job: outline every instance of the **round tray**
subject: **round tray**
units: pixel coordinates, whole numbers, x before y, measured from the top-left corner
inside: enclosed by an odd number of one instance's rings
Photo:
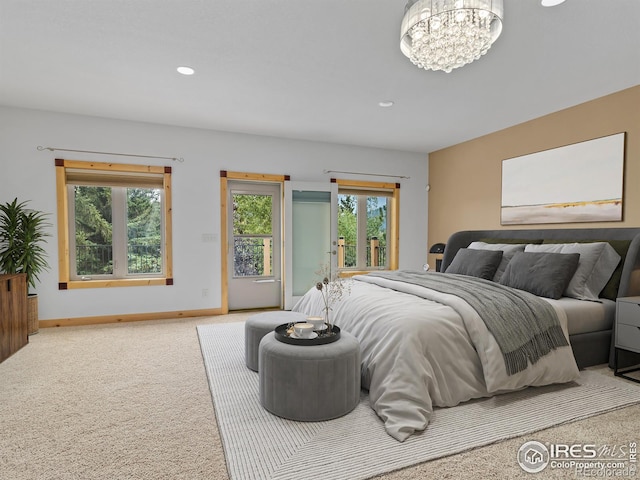
[[[295,345],[302,345],[307,346],[328,344],[337,341],[340,337],[340,328],[334,325],[332,328],[333,335],[320,334],[316,338],[310,339],[297,338],[289,336],[287,333],[288,328],[290,324],[286,323],[275,328],[275,338],[284,343]]]

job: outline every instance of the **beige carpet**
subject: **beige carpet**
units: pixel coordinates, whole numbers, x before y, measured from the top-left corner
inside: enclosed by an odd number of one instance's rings
[[[78,479],[228,479],[226,467],[196,332],[196,325],[245,320],[245,314],[227,316],[40,330],[22,350],[0,364],[0,480]],[[573,478],[565,471],[557,470],[534,475],[523,473],[515,460],[518,448],[527,440],[562,443],[591,443],[620,445],[639,440],[640,406],[633,406],[588,419],[393,472],[379,477],[386,480],[423,479]]]

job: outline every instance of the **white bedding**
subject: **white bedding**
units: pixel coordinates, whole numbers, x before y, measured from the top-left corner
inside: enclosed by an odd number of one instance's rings
[[[563,297],[555,301],[564,310],[567,316],[567,328],[569,335],[575,335],[584,333],[595,332],[606,330],[611,330],[615,317],[616,302],[611,300],[601,298],[599,302],[587,301],[567,297]]]
[[[362,357],[362,385],[369,390],[371,405],[384,423],[386,431],[401,442],[414,433],[427,427],[434,407],[449,407],[471,399],[488,396],[524,387],[568,382],[577,378],[579,374],[570,345],[556,349],[523,371],[511,376],[507,375],[502,354],[495,340],[477,314],[467,303],[455,296],[444,294],[418,286],[376,277],[354,277],[350,294],[332,306],[331,316],[336,325],[356,336],[360,342]],[[313,287],[293,309],[310,315],[322,315],[324,306],[320,292]],[[566,316],[558,302],[550,301],[556,310],[564,332],[568,338]]]

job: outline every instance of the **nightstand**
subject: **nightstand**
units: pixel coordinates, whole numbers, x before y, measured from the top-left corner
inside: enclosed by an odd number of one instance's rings
[[[640,383],[640,380],[626,375],[628,373],[640,370],[640,366],[629,367],[622,370],[618,369],[618,354],[619,350],[624,350],[637,353],[640,353],[640,296],[634,297],[623,297],[617,298],[616,303],[615,349],[615,362],[614,375]]]

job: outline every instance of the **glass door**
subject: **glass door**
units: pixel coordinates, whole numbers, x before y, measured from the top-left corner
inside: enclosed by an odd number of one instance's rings
[[[323,269],[329,269],[332,273],[337,271],[337,183],[294,182],[288,181],[285,185],[285,309],[290,310],[301,297],[322,278],[319,272]]]
[[[229,223],[228,254],[229,275],[228,282],[228,301],[230,310],[263,308],[268,307],[282,307],[281,265],[280,185],[265,183],[261,184],[242,181],[229,181],[228,218]]]

